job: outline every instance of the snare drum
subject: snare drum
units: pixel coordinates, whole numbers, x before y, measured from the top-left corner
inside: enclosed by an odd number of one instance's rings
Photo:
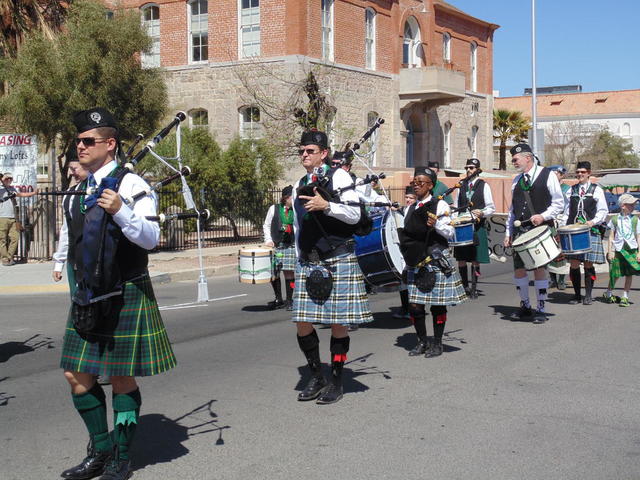
[[[474,242],[474,221],[469,217],[458,217],[453,220],[451,224],[454,228],[454,238],[448,242],[450,246],[458,246],[472,245]]]
[[[399,240],[397,228],[402,225],[402,216],[396,212],[388,211],[381,215],[372,215],[373,228],[370,234],[366,236],[354,236],[355,244],[355,254],[365,279],[374,286],[384,286],[399,285],[405,264],[399,246]]]
[[[241,283],[260,284],[271,282],[274,275],[274,254],[273,249],[266,247],[258,248],[244,248],[239,250],[239,279]]]
[[[533,270],[545,266],[558,256],[561,252],[555,239],[552,234],[550,226],[543,225],[535,228],[519,236],[512,244],[514,251],[518,253],[524,264],[526,270]]]
[[[560,240],[560,247],[563,253],[568,254],[578,254],[587,253],[592,251],[590,228],[588,225],[580,224],[573,224],[558,228],[558,233]]]

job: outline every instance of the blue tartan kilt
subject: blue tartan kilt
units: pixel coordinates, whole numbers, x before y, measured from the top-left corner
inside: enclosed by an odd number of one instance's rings
[[[425,268],[436,273],[436,281],[433,289],[429,292],[425,293],[419,290],[415,285],[414,276],[418,270],[417,268],[407,267],[407,278],[409,290],[409,302],[418,304],[448,306],[454,306],[465,301],[467,297],[459,274],[456,268],[448,277],[441,272],[439,268],[428,263]],[[455,266],[450,255],[448,255],[449,260],[455,268]]]
[[[595,234],[591,232],[590,234],[592,250],[586,253],[573,255],[571,254],[565,254],[565,258],[571,260],[571,259],[575,260],[586,261],[591,262],[597,264],[604,264],[606,260],[604,252],[603,243],[600,234]]]
[[[60,367],[68,371],[90,373],[96,375],[123,376],[148,376],[157,374],[173,368],[177,363],[163,323],[154,294],[149,276],[144,276],[126,283],[124,287],[123,295],[117,297],[117,312],[108,324],[101,326],[100,330],[89,334],[81,334],[75,329],[71,309],[68,317],[63,341]]]
[[[354,254],[350,253],[322,261],[321,264],[330,271],[333,277],[333,289],[328,299],[322,302],[314,301],[309,295],[306,289],[306,277],[314,265],[306,262],[297,262],[295,274],[295,286],[293,300],[293,312],[292,322],[307,322],[325,324],[339,324],[343,325],[368,323],[373,320],[365,288],[364,278]]]
[[[293,246],[282,248],[275,248],[275,269],[278,271],[294,271],[296,268],[297,259],[296,254],[296,250],[295,245],[291,245]]]

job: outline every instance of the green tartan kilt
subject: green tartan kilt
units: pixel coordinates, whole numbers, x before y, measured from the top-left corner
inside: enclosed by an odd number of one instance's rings
[[[627,250],[623,249],[622,251],[616,251],[614,258],[610,265],[609,270],[610,279],[615,279],[628,276],[636,276],[640,275],[640,265],[636,260],[638,249],[631,249]]]
[[[162,320],[148,274],[139,278],[125,284],[123,295],[114,298],[119,299],[118,312],[111,324],[102,326],[99,331],[88,334],[81,334],[75,329],[71,309],[68,318],[63,343],[60,367],[70,371],[113,376],[148,376],[158,374],[173,368],[177,363]]]

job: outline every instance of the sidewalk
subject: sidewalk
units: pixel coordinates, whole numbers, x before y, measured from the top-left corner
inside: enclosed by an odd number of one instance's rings
[[[62,282],[55,283],[52,278],[53,262],[34,262],[19,264],[10,267],[0,266],[0,295],[23,294],[57,293],[69,291],[66,279],[66,269]],[[187,280],[197,280],[200,274],[198,253],[197,249],[181,251],[153,253],[149,255],[149,272],[154,283],[166,283]],[[238,257],[238,252],[242,247],[255,245],[247,244],[206,248],[202,250],[204,271],[207,277],[237,273]]]

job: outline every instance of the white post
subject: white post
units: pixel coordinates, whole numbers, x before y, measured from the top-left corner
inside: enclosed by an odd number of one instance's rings
[[[537,97],[536,74],[536,29],[535,6],[535,0],[531,0],[532,24],[531,23],[532,35],[531,34],[532,42],[532,114],[532,137],[530,140],[531,147],[534,154],[537,153],[536,145],[537,143],[536,139],[537,131]]]

